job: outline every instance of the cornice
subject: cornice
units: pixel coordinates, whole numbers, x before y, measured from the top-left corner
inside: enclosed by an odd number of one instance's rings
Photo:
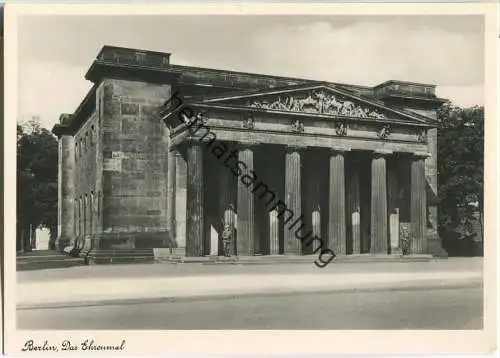
[[[95,60],[85,75],[85,79],[96,83],[100,81],[104,78],[135,79],[155,83],[163,83],[168,82],[177,77],[176,74],[168,70],[168,68],[162,69],[152,66],[121,64],[105,61]]]
[[[94,84],[89,91],[75,111],[72,115],[65,115],[71,118],[65,119],[65,123],[60,123],[55,125],[52,131],[55,135],[59,136],[57,133],[68,135],[74,135],[83,124],[90,116],[95,109],[95,103],[96,105],[95,97],[97,86],[97,84]]]
[[[73,133],[68,125],[57,123],[59,124],[55,124],[52,129],[52,133],[58,137],[59,139],[61,136],[68,135],[73,135]]]
[[[101,50],[85,75],[86,79],[92,81],[94,85],[73,114],[71,122],[65,126],[61,124],[54,126],[55,133],[75,133],[90,115],[95,107],[95,90],[103,78],[112,78],[138,80],[153,83],[169,83],[177,86],[181,85],[198,86],[211,86],[225,88],[238,88],[252,92],[265,90],[268,95],[270,90],[280,88],[286,90],[291,90],[296,87],[328,87],[335,91],[345,94],[374,106],[385,107],[382,101],[377,99],[376,90],[392,83],[397,83],[431,87],[434,88],[436,85],[390,80],[373,87],[308,79],[208,68],[176,65],[170,64],[170,53],[159,52],[109,46],[104,46]],[[392,112],[415,118],[416,122],[430,120],[426,123],[409,123],[392,119],[384,120],[322,115],[314,114],[315,119],[343,119],[354,122],[372,122],[391,123],[399,125],[430,128],[438,126],[429,118],[420,115],[410,114],[397,108],[388,107]],[[282,115],[300,117],[311,116],[311,114],[294,113],[274,111],[272,112],[253,108],[229,106],[211,105],[212,108],[221,109],[251,111],[255,113],[266,113],[266,115]],[[424,100],[428,103],[440,104],[446,100],[438,98],[420,98],[412,97],[407,99],[417,101]],[[244,94],[236,92],[227,96],[238,96]],[[202,106],[203,104],[196,103],[191,105]],[[390,96],[399,96],[396,92]],[[192,101],[188,99],[186,104]]]

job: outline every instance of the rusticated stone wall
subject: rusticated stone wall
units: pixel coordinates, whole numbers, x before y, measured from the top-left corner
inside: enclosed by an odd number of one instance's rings
[[[166,246],[167,235],[166,231],[167,225],[166,204],[168,149],[168,131],[156,114],[158,108],[170,95],[170,86],[128,80],[106,79],[101,84],[98,92],[102,102],[102,143],[103,233],[108,234],[110,240],[100,243],[100,248],[126,248],[130,249],[158,247]],[[101,240],[107,240],[104,234]]]
[[[94,110],[89,117],[84,123],[74,136],[75,169],[74,172],[75,193],[74,202],[74,230],[78,247],[83,248],[86,239],[88,241],[92,235],[96,233],[94,224],[99,220],[96,214],[97,203],[96,199],[101,188],[96,187],[97,175],[96,157],[97,149],[97,143],[99,136],[99,124],[97,120],[98,116]]]

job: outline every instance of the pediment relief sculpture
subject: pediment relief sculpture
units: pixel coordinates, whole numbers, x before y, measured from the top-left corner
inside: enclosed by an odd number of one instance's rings
[[[313,91],[305,96],[300,97],[296,96],[280,96],[276,99],[270,99],[254,100],[248,103],[247,106],[260,109],[312,113],[325,114],[343,116],[365,118],[369,118],[386,119],[387,117],[375,109],[359,105],[351,101],[343,99],[339,96],[334,95],[323,91]]]

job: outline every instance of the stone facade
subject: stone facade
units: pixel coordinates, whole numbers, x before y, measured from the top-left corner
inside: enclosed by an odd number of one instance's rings
[[[155,110],[170,94],[170,85],[151,84],[135,81],[105,79],[100,86],[101,91],[100,96],[104,107],[101,119],[102,123],[102,170],[103,210],[103,235],[111,234],[108,248],[127,248],[131,249],[144,247],[148,248],[152,245],[162,245],[167,226],[166,206],[168,135],[166,128],[159,123],[155,115]],[[142,241],[129,235],[130,232],[141,233]]]
[[[386,255],[401,252],[400,225],[411,227],[410,252],[417,254],[440,251],[437,233],[436,110],[444,100],[435,97],[435,86],[396,81],[389,81],[373,88],[367,87],[172,65],[169,54],[104,46],[85,77],[95,83],[74,114],[63,115],[52,131],[59,136],[59,250],[78,252],[93,262],[114,262],[122,260],[150,260],[154,248],[183,247],[187,256],[221,255],[220,237],[228,207],[235,206],[233,255],[272,254],[301,255],[319,251],[317,246],[296,239],[312,233],[325,239],[325,245],[339,255],[371,253]],[[259,174],[262,182],[304,223],[288,231],[282,218],[258,199],[256,183],[248,184],[233,177],[214,155],[215,146],[234,152],[234,164],[242,162],[247,176]],[[173,95],[180,106],[164,105]],[[192,114],[184,116],[178,111],[187,107]]]

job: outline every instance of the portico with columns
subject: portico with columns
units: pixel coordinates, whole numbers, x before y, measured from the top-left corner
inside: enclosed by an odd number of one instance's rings
[[[178,100],[180,106],[163,108],[163,119],[170,132],[169,155],[179,160],[168,160],[169,178],[174,178],[180,160],[186,167],[186,256],[221,255],[221,236],[227,208],[234,207],[234,246],[232,253],[239,256],[270,255],[308,255],[319,250],[310,240],[313,236],[321,237],[325,245],[338,256],[368,254],[375,255],[428,254],[429,234],[426,168],[428,158],[435,160],[434,143],[429,144],[429,135],[437,126],[437,121],[416,112],[391,107],[379,100],[370,99],[337,86],[321,84],[305,85],[214,96],[192,96]],[[169,181],[168,222],[175,223],[175,179]],[[408,231],[409,239],[404,243],[401,234]]]
[[[437,187],[437,109],[446,101],[436,96],[435,85],[391,80],[373,87],[177,65],[170,62],[170,53],[108,46],[103,46],[84,77],[94,84],[74,112],[62,115],[53,129],[59,140],[58,237],[55,244],[59,251],[85,257],[90,264],[154,261],[162,249],[192,257],[223,255],[222,234],[225,224],[231,231],[230,251],[233,256],[282,255],[287,257],[316,254],[321,250],[332,250],[336,256],[422,254],[440,256],[443,250],[438,236]]]

